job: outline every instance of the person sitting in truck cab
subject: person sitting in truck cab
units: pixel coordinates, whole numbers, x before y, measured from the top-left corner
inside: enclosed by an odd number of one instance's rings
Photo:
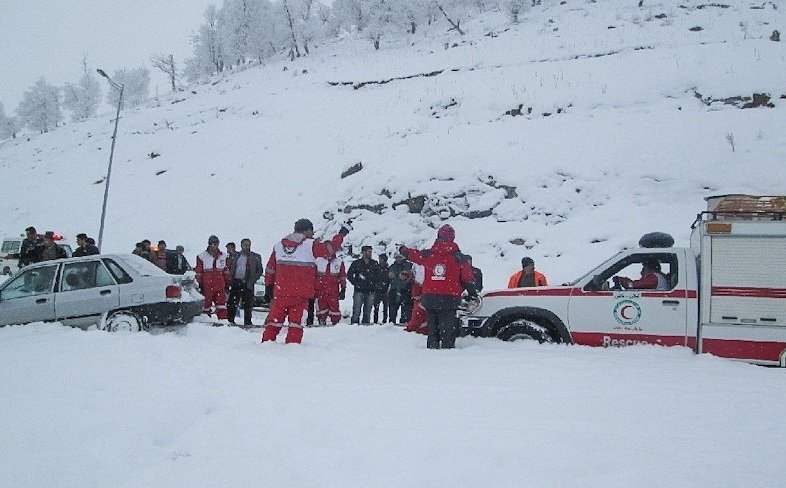
[[[542,274],[534,269],[534,260],[530,257],[523,257],[521,263],[523,268],[511,276],[508,283],[508,288],[527,287],[547,286],[547,278]]]
[[[654,259],[645,259],[642,263],[641,278],[638,280],[633,280],[629,278],[620,276],[614,276],[612,281],[625,289],[650,289],[660,291],[670,290],[669,281],[661,271],[660,263]]]

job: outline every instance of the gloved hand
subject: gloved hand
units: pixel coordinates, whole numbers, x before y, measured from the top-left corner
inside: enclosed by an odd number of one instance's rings
[[[338,233],[342,235],[342,236],[346,236],[353,228],[351,224],[351,220],[346,220],[342,225]]]
[[[341,289],[339,293],[339,298],[340,300],[344,300],[346,297],[346,289]]]
[[[264,299],[266,303],[268,303],[272,302],[273,298],[273,286],[271,285],[267,285],[265,286],[265,290]]]

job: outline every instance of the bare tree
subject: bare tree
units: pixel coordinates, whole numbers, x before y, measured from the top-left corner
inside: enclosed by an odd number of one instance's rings
[[[443,15],[447,21],[451,24],[453,30],[455,30],[461,35],[465,35],[465,33],[460,27],[460,20],[455,21],[450,17],[448,15],[444,9],[440,1],[434,0],[437,7]]]
[[[154,68],[158,69],[168,76],[171,84],[172,91],[176,92],[176,81],[178,76],[173,54],[163,55],[165,54],[158,54],[151,57],[151,62]]]
[[[292,44],[291,59],[294,59],[294,57],[300,57],[301,55],[298,46],[292,14],[288,4],[288,0],[282,0],[288,23],[290,31],[291,36]]]

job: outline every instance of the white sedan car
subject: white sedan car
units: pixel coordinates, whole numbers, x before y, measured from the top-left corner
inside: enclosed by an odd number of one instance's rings
[[[203,298],[196,290],[193,279],[166,273],[145,259],[131,254],[104,254],[35,263],[24,268],[0,286],[0,326],[36,322],[60,322],[66,325],[84,328],[94,325],[109,331],[125,330],[140,331],[152,326],[187,323],[202,312]]]

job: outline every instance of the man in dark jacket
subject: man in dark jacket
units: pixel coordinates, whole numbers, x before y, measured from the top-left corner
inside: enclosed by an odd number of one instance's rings
[[[55,243],[54,236],[54,232],[50,231],[47,231],[44,236],[43,243],[40,253],[40,261],[45,261],[59,259],[67,257],[67,253],[62,247]]]
[[[40,261],[40,254],[43,247],[43,239],[38,234],[36,229],[32,226],[25,229],[26,237],[22,242],[19,255],[19,267],[21,268],[30,264]]]
[[[379,310],[382,309],[382,324],[386,323],[388,319],[388,297],[390,282],[388,275],[388,259],[386,254],[383,253],[378,256],[379,276],[379,280],[376,287],[373,306],[373,321],[375,324],[379,323]]]
[[[378,263],[372,259],[372,250],[371,246],[361,246],[361,258],[354,261],[351,265],[347,273],[347,278],[354,287],[353,302],[353,310],[350,323],[355,324],[361,323],[366,325],[370,324],[370,318],[376,287],[380,279]],[[361,318],[361,309],[362,311],[362,321]]]
[[[234,254],[230,269],[230,289],[227,307],[229,322],[233,324],[238,303],[242,299],[244,314],[244,327],[252,327],[252,311],[254,299],[254,289],[256,281],[264,274],[264,268],[260,255],[251,251],[251,240],[245,237],[241,242],[241,251]]]
[[[471,266],[454,241],[456,231],[449,225],[444,225],[438,230],[437,239],[431,249],[420,251],[401,246],[400,252],[413,262],[424,266],[425,272],[421,302],[427,313],[428,334],[427,347],[431,349],[454,348],[458,330],[457,310],[460,304],[462,292],[466,288],[470,298],[477,298]]]
[[[166,273],[173,274],[182,275],[187,271],[192,269],[186,258],[183,254],[185,248],[181,245],[177,245],[174,253],[168,253],[167,258]]]
[[[91,255],[96,255],[101,253],[96,246],[89,244],[88,237],[85,233],[81,233],[76,235],[76,239],[78,247],[73,251],[73,257],[79,257]]]
[[[389,314],[390,322],[395,324],[400,309],[400,323],[406,324],[410,320],[412,309],[411,279],[407,279],[412,268],[412,263],[405,258],[399,251],[394,252],[394,262],[388,269],[388,276],[390,280],[389,293]]]
[[[472,256],[465,254],[465,258],[468,260],[472,270],[474,278],[475,292],[479,293],[483,290],[483,275],[481,270],[473,265]]]

